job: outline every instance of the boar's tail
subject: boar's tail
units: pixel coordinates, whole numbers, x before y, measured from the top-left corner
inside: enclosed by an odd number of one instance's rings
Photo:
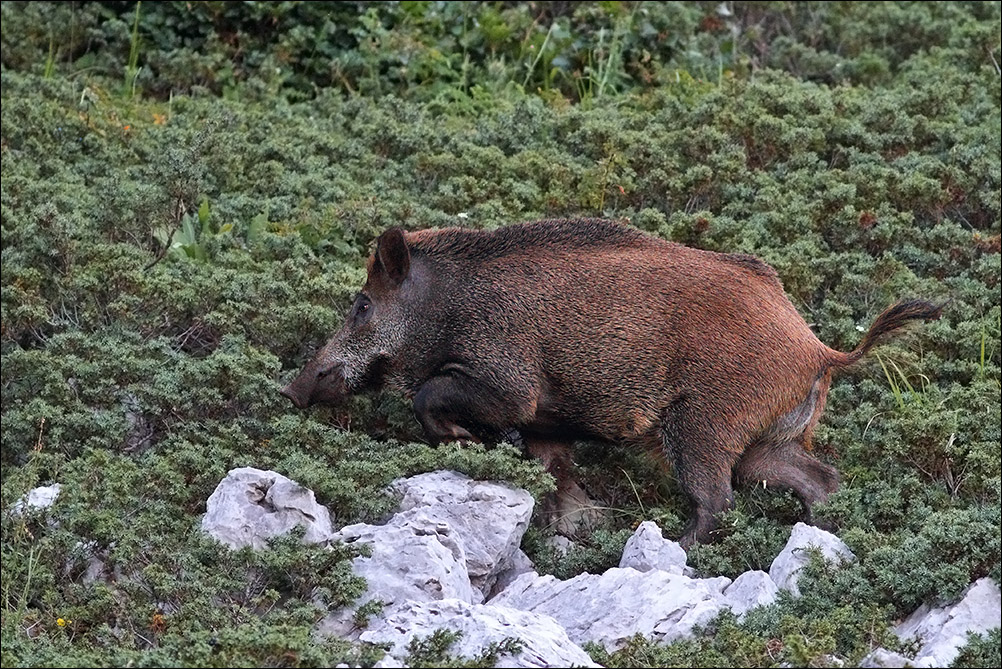
[[[850,365],[858,361],[886,335],[900,328],[913,320],[934,320],[939,318],[945,303],[938,306],[924,300],[907,300],[893,305],[879,315],[864,336],[859,346],[850,353],[833,352],[830,364],[836,367],[842,367]]]

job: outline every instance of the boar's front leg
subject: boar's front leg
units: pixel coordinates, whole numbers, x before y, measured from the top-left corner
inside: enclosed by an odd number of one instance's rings
[[[520,402],[467,375],[455,373],[432,377],[420,389],[413,402],[416,415],[432,443],[454,440],[480,441],[497,435],[517,424],[525,422],[525,413]]]
[[[545,470],[554,477],[557,490],[543,498],[536,516],[542,523],[544,527],[552,527],[556,533],[569,537],[577,536],[581,530],[586,530],[595,526],[601,518],[601,509],[587,494],[574,478],[572,455],[568,442],[534,438],[525,439],[528,452],[541,461]]]
[[[447,377],[435,377],[423,385],[414,400],[414,411],[423,428],[425,433],[432,443],[464,440],[479,441],[470,431],[457,423],[462,419],[454,404],[454,393]]]

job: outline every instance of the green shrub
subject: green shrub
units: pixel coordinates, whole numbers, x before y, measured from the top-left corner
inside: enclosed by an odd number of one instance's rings
[[[197,531],[207,496],[231,467],[275,468],[314,490],[340,523],[381,519],[394,505],[381,491],[396,477],[445,467],[526,487],[538,498],[553,488],[551,479],[514,449],[426,445],[406,401],[390,392],[356,398],[341,408],[295,412],[276,392],[334,331],[364,276],[364,258],[381,230],[456,225],[484,229],[531,218],[594,215],[623,218],[656,235],[703,248],[756,254],[776,267],[794,304],[828,346],[850,350],[885,306],[908,295],[949,302],[940,321],[924,325],[836,378],[813,447],[842,472],[842,487],[819,512],[854,549],[857,563],[818,573],[810,595],[738,622],[719,619],[703,637],[662,647],[638,640],[603,663],[724,666],[855,661],[902,615],[924,601],[955,596],[976,577],[999,577],[1000,419],[1000,48],[998,3],[730,3],[648,3],[39,3],[5,2],[0,9],[1,276],[0,280],[3,656],[4,666],[179,664],[202,666],[372,664],[381,649],[313,639],[319,601],[343,604],[360,592],[344,552],[325,553],[285,540],[263,554],[223,551]],[[678,537],[688,516],[686,499],[657,457],[619,445],[576,444],[577,469],[586,488],[608,510],[604,525],[563,558],[549,552],[539,529],[524,541],[540,569],[565,577],[613,566],[635,523],[650,518]],[[769,567],[801,510],[791,495],[758,490],[739,493],[715,543],[692,551],[690,562],[704,576]],[[61,482],[57,504],[41,513],[18,517],[9,510],[31,487]],[[989,654],[998,634],[967,649],[972,663]],[[95,558],[111,580],[84,578]]]

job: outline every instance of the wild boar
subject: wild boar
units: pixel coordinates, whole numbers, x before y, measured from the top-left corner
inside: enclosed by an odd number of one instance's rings
[[[567,445],[577,439],[630,443],[664,454],[694,508],[681,545],[710,541],[717,515],[733,504],[732,482],[793,490],[807,512],[838,488],[838,471],[809,454],[811,436],[824,407],[833,372],[857,362],[882,337],[913,319],[937,319],[942,308],[920,300],[897,303],[879,315],[854,352],[842,353],[821,343],[788,299],[775,270],[754,256],[700,250],[669,242],[615,221],[589,219],[528,222],[487,232],[454,228],[408,232],[395,228],[382,233],[367,264],[368,278],[347,314],[343,327],[282,391],[300,409],[316,403],[336,404],[349,394],[387,385],[412,399],[416,415],[430,440],[495,441],[517,430],[531,451],[548,461],[560,484],[568,479]]]

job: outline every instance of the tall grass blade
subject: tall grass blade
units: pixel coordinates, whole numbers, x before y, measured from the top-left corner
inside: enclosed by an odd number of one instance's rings
[[[891,388],[899,408],[904,409],[904,403],[901,391],[894,378],[891,374],[887,366],[880,355],[878,353],[877,358],[885,374],[885,376]]]
[[[135,96],[136,81],[139,73],[138,61],[139,55],[139,24],[141,5],[141,1],[136,3],[136,8],[131,37],[130,51],[126,74],[125,87],[126,91],[131,97]]]

